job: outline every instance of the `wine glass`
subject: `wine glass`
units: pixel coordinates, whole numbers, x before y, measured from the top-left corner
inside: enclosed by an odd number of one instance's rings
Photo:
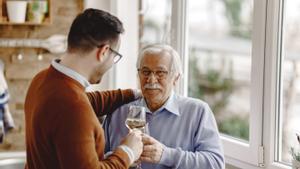
[[[144,133],[146,132],[146,116],[145,107],[133,105],[132,104],[129,108],[129,110],[125,124],[127,128],[131,131],[133,129],[137,129]],[[134,163],[131,167],[136,167],[136,169],[142,169],[141,164],[141,162],[136,162],[138,163]]]
[[[126,126],[129,130],[136,129],[140,130],[141,132],[145,133],[146,117],[146,115],[145,108],[141,106],[130,105],[129,110],[125,124]]]

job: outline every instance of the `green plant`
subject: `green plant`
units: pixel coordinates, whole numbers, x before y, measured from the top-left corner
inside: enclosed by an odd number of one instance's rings
[[[249,124],[248,117],[243,117],[236,115],[232,117],[224,119],[224,113],[226,113],[226,108],[229,102],[230,97],[234,91],[235,87],[235,81],[233,78],[233,64],[224,57],[223,63],[228,65],[227,69],[220,67],[214,68],[211,64],[213,61],[209,59],[211,57],[208,57],[205,69],[201,71],[200,67],[197,63],[199,62],[199,55],[193,47],[190,51],[189,70],[189,86],[189,91],[188,95],[192,97],[199,98],[207,102],[210,106],[216,118],[220,132],[227,134],[231,136],[240,138],[245,140],[249,140]],[[203,61],[204,59],[200,60]]]
[[[300,162],[300,134],[299,136],[296,132],[297,142],[298,140],[298,146],[297,147],[299,148],[291,147],[291,154],[294,160],[295,160]]]
[[[248,118],[243,118],[239,116],[233,116],[233,117],[226,119],[218,124],[220,132],[223,133],[225,133],[231,136],[240,138],[245,140],[249,140],[249,123]]]
[[[291,150],[291,154],[294,160],[296,160],[300,162],[300,150],[296,151],[298,150],[294,150],[296,149],[292,147]]]
[[[237,37],[249,39],[251,38],[251,30],[249,29],[244,29],[248,27],[247,26],[243,21],[241,17],[243,15],[241,15],[243,8],[242,6],[244,2],[244,0],[221,0],[221,2],[223,2],[225,9],[225,15],[227,18],[228,22],[230,25],[230,34]],[[252,14],[248,15],[251,16],[251,15]]]
[[[215,115],[218,116],[219,113],[223,112],[227,105],[229,101],[230,96],[233,92],[234,87],[233,70],[232,72],[233,67],[231,63],[229,66],[229,70],[225,70],[221,68],[214,69],[213,66],[210,65],[212,61],[209,58],[205,61],[207,62],[206,66],[206,71],[201,72],[199,66],[197,65],[199,57],[198,58],[195,49],[191,49],[191,53],[189,63],[189,80],[188,78],[189,84],[189,96],[201,99],[207,101]],[[224,64],[229,62],[224,60]],[[225,71],[228,74],[224,74]]]

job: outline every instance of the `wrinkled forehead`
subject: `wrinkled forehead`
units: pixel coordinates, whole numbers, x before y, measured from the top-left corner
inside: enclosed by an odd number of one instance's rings
[[[165,69],[167,70],[171,68],[171,64],[172,58],[170,54],[167,52],[161,51],[159,52],[153,52],[149,53],[145,52],[143,57],[141,61],[140,68],[158,69]]]

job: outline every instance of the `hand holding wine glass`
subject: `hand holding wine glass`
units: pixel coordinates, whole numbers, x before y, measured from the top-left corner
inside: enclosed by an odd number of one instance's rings
[[[143,145],[141,136],[142,134],[140,130],[134,129],[122,140],[121,145],[125,145],[129,147],[133,151],[134,157],[134,161],[138,160],[141,155],[141,154],[143,150]]]

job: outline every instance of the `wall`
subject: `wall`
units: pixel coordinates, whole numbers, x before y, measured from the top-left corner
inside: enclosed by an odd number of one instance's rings
[[[125,31],[125,33],[121,35],[121,47],[119,51],[123,56],[123,57],[117,64],[113,66],[113,68],[106,73],[102,80],[101,84],[93,87],[93,89],[104,89],[127,88],[137,88],[137,73],[135,65],[137,59],[139,43],[138,40],[138,27],[139,29],[138,22],[138,0],[85,0],[85,8],[94,7],[92,8],[97,8],[108,11],[115,15],[122,21]]]
[[[0,151],[14,151],[25,150],[25,143],[24,110],[23,112],[25,96],[31,79],[37,72],[49,66],[50,61],[54,58],[59,56],[51,54],[45,50],[39,49],[11,48],[0,48],[0,58],[5,64],[5,74],[8,84],[9,90],[11,97],[9,104],[11,112],[16,124],[16,129],[12,132],[6,135],[4,144],[0,144]],[[32,38],[43,39],[55,34],[67,34],[71,23],[73,19],[81,10],[80,0],[68,0],[66,1],[52,0],[52,24],[46,26],[42,26],[0,25],[0,38]],[[17,53],[22,53],[24,59],[20,60],[17,57]],[[38,60],[37,53],[42,53],[44,59]]]
[[[121,39],[122,44],[120,49],[120,53],[125,57],[118,63],[119,64],[113,68],[115,68],[114,77],[116,77],[114,80],[114,88],[137,88],[137,77],[136,62],[138,54],[139,41],[138,30],[139,26],[138,19],[138,0],[112,0],[111,7],[111,12],[118,16],[123,23],[124,24],[125,32],[122,36]]]

